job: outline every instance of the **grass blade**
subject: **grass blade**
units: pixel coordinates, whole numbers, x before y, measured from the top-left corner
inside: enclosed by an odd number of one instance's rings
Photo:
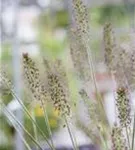
[[[37,142],[38,140],[37,129],[35,124],[32,122],[34,134],[34,136],[36,140]],[[36,122],[36,120],[34,110],[32,110],[32,116],[34,121]],[[38,146],[37,149],[38,150]]]
[[[31,139],[40,149],[41,150],[43,150],[39,144],[33,137],[29,132],[26,128],[25,130],[25,128],[17,119],[10,110],[8,110],[3,102],[2,101],[2,106],[3,104],[4,108],[9,115],[15,120],[13,121],[17,121],[16,122],[26,133]]]
[[[73,146],[74,150],[78,150],[77,144],[75,139],[74,138],[72,133],[68,122],[66,116],[64,116],[64,119],[69,133],[71,141],[72,141]]]
[[[30,113],[26,107],[21,100],[16,94],[9,84],[7,83],[10,83],[6,81],[8,80],[4,78],[5,77],[1,75],[1,79],[3,80],[5,84],[10,90],[12,94],[18,102],[22,107],[23,111],[27,114],[30,119],[36,126],[39,131],[44,138],[50,148],[53,150],[53,148],[51,144],[49,142],[46,136],[40,128],[39,126],[32,117]]]
[[[132,142],[132,149],[130,150],[134,150],[134,146],[135,138],[135,112],[134,114],[134,118],[133,125],[133,129]]]

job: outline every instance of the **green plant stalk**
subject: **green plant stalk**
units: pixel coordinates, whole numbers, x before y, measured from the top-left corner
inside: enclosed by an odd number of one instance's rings
[[[34,134],[34,136],[36,140],[37,142],[38,140],[38,135],[36,125],[32,122]],[[32,109],[32,116],[34,121],[36,122],[36,117],[35,116],[34,109]],[[38,150],[38,146],[36,149]]]
[[[104,141],[104,143],[106,150],[108,150],[108,146],[107,139],[106,140],[104,136],[102,136]],[[103,128],[104,133],[105,131],[104,126]]]
[[[18,133],[20,137],[24,143],[26,147],[28,150],[33,150],[31,148],[25,139],[22,135],[19,130],[15,125],[16,124],[13,124],[14,123],[10,120],[9,120],[12,124],[13,125],[15,129]]]
[[[97,87],[97,83],[94,71],[94,67],[92,58],[89,53],[90,51],[91,53],[91,51],[88,45],[89,43],[90,42],[85,43],[87,42],[83,40],[85,39],[82,39],[86,46],[86,51],[88,56],[88,60],[89,66],[91,73],[94,84],[96,95],[97,99],[99,102],[101,106],[101,107],[103,110],[104,115],[106,116],[105,110],[102,102],[102,99]]]
[[[51,128],[50,128],[48,116],[46,110],[44,106],[44,103],[41,97],[40,102],[41,100],[41,105],[44,115],[45,124],[47,128],[48,133],[50,138],[50,143],[51,141],[52,146],[51,146],[53,150],[55,149],[54,144],[52,139],[52,135]],[[33,76],[30,77],[34,80]]]
[[[66,117],[64,114],[64,119],[69,133],[70,137],[74,150],[78,150],[77,144],[74,139],[73,134],[72,135],[71,130]]]
[[[53,150],[55,150],[54,144],[52,139],[52,135],[51,128],[50,128],[48,116],[46,110],[44,106],[44,104],[41,98],[41,102],[44,115],[45,122],[49,135],[51,142]]]
[[[116,86],[116,82],[115,77],[112,71],[111,72],[111,76],[113,84]],[[114,100],[115,112],[115,122],[117,122],[117,118],[116,111],[117,113],[116,108],[115,101]],[[113,90],[113,96],[115,100],[115,95]]]
[[[41,146],[39,144],[33,137],[29,132],[17,119],[13,114],[13,113],[6,108],[6,106],[4,106],[5,105],[2,101],[4,107],[4,108],[9,114],[16,122],[27,134],[31,139],[40,149],[41,150],[43,150]]]
[[[73,149],[78,150],[77,142],[75,137],[73,137],[73,135],[67,120],[65,114],[64,117],[56,116],[62,121],[64,121],[67,127],[70,137],[72,143],[75,148]]]
[[[4,79],[4,81],[5,83],[10,90],[13,95],[22,107],[25,113],[29,116],[30,120],[34,123],[44,138],[50,148],[53,150],[53,148],[50,144],[46,136],[40,128],[38,124],[34,121],[31,115],[26,107],[22,102],[20,99],[10,87],[6,82]],[[1,78],[2,78],[2,77],[1,76]]]
[[[85,103],[91,107],[91,105],[88,99],[84,99]],[[96,118],[95,120],[93,120],[97,128],[98,128],[97,124],[98,125]],[[100,135],[101,139],[103,142],[104,144],[103,138],[104,137]],[[101,145],[101,144],[100,143],[100,145]]]
[[[126,134],[128,142],[128,146],[130,150],[130,140],[128,132],[127,126],[125,126]]]
[[[45,139],[45,140],[52,150],[53,150],[53,149],[48,140],[46,136],[40,128],[38,124],[34,121],[31,115],[25,106],[17,96],[12,90],[12,92],[13,94],[17,100],[23,108],[24,110],[30,118],[31,120],[36,126],[39,130],[42,135]]]
[[[132,146],[131,150],[134,150],[134,146],[135,136],[135,112],[134,114],[134,118],[133,125],[133,129],[132,142]]]
[[[106,141],[105,143],[106,140],[105,139],[102,135],[101,133],[100,136],[100,137],[104,144],[104,147],[106,147],[106,150],[108,150],[108,147],[107,149],[108,146]],[[84,100],[86,104],[88,104],[91,108],[91,106],[90,102],[86,99]],[[98,123],[96,119],[95,118],[94,122],[98,129],[98,125],[97,127]]]
[[[79,150],[78,146],[77,145],[77,141],[74,135],[74,142],[76,146],[77,150]]]
[[[106,148],[104,149],[108,150],[107,146],[108,148],[107,143],[106,141],[105,143],[105,140],[101,133],[100,132],[100,136],[102,143],[101,144],[102,148]]]
[[[104,117],[106,117],[106,113],[102,102],[102,99],[97,87],[96,77],[95,76],[93,62],[92,58],[89,53],[90,51],[91,53],[91,51],[88,45],[89,44],[88,40],[87,42],[83,40],[85,39],[82,39],[86,46],[86,51],[88,56],[88,60],[89,66],[93,80],[96,94],[97,99],[100,105],[100,110],[103,111]],[[108,141],[105,140],[106,145],[108,144],[106,142]]]
[[[18,129],[14,126],[15,130],[19,133],[19,135],[24,143],[26,147],[28,150],[32,150],[28,143],[27,142],[21,134],[20,134]]]

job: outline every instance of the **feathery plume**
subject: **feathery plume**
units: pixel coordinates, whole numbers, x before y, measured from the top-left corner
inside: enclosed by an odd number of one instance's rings
[[[33,96],[35,100],[41,100],[42,97],[44,101],[48,100],[49,98],[49,94],[46,89],[44,85],[42,83],[41,85],[39,70],[37,67],[35,62],[31,59],[27,53],[23,54],[23,63],[24,77],[27,85],[31,92],[31,93]]]
[[[99,132],[96,127],[95,124],[91,123],[90,124],[89,126],[86,126],[85,123],[84,123],[78,119],[76,121],[77,127],[81,130],[91,139],[93,143],[99,146],[100,144],[101,146],[101,141],[100,137]]]
[[[123,69],[123,75],[120,75],[119,79],[117,76],[116,78],[119,80],[117,81],[121,81],[121,83],[124,83],[126,79],[126,81],[130,89],[133,90],[135,89],[135,43],[134,45],[135,41],[134,34],[135,33],[129,35],[130,38],[129,41],[125,43],[125,42],[121,44],[118,52],[119,59],[118,62],[119,66],[121,66],[121,72]],[[122,76],[124,77],[123,81],[120,80]],[[118,68],[117,70],[119,72],[120,72]]]
[[[88,22],[89,18],[88,16],[88,12],[87,8],[81,0],[72,0],[73,8],[73,14],[75,21],[74,19],[75,23],[75,27],[77,30],[78,34],[80,37],[85,36],[87,35],[88,37],[89,30],[89,26]]]
[[[14,86],[10,78],[6,72],[3,70],[6,69],[2,67],[1,69],[0,67],[0,96],[4,95],[2,94],[6,95],[11,94],[12,96],[12,90],[15,90]]]
[[[68,86],[68,79],[67,74],[65,68],[65,66],[63,65],[61,60],[57,59],[56,59],[54,63],[54,70],[56,74],[57,72],[57,74],[62,81],[63,85],[65,90],[67,90],[67,95],[69,92],[69,88],[67,88]]]
[[[78,35],[77,31],[73,30],[72,31],[71,35],[70,50],[70,54],[72,59],[73,65],[75,69],[76,73],[80,80],[85,82],[90,81],[91,77],[90,69],[89,64],[88,56],[86,48],[86,46],[78,36],[77,33]]]
[[[115,56],[117,55],[114,55],[114,53],[117,49],[117,47],[115,41],[114,33],[112,29],[112,25],[110,23],[106,23],[104,27],[104,40],[105,56],[105,62],[110,72],[111,71],[115,71],[115,67],[116,63]]]
[[[73,13],[74,23],[75,26],[72,26],[72,28],[70,32],[70,52],[74,67],[77,74],[80,80],[84,82],[85,83],[88,81],[90,81],[91,76],[89,63],[89,59],[87,50],[89,46],[89,32],[88,15],[87,8],[81,0],[72,0],[73,9]]]
[[[117,67],[115,67],[115,72],[116,70],[115,74],[115,78],[119,87],[123,87],[128,84],[129,84],[129,83],[131,79],[130,76],[131,78],[130,70],[129,72],[130,68],[130,57],[129,52],[128,52],[124,49],[120,47],[119,46],[119,50],[114,54],[117,55],[118,59],[117,57],[117,63],[116,61]],[[126,59],[126,63],[125,61]]]
[[[95,121],[101,121],[101,119],[98,114],[99,114],[97,106],[97,103],[94,101],[89,98],[91,97],[89,97],[84,89],[82,89],[79,91],[79,95],[80,94],[82,98],[85,102],[87,105],[85,106],[88,106],[88,110],[91,120],[93,121],[97,120]]]
[[[53,65],[49,63],[45,58],[44,60],[44,64],[46,68],[47,76],[47,80],[48,84],[47,82],[48,91],[51,97],[51,99],[54,105],[55,109],[59,111],[60,115],[65,116],[65,115],[68,116],[70,115],[70,107],[68,103],[69,98],[69,94],[67,88],[68,90],[67,84],[66,86],[62,83],[66,81],[61,80],[64,79],[59,77],[61,76],[58,71],[57,73],[57,71],[60,69],[53,67],[57,64],[54,65],[53,63]]]
[[[124,136],[122,132],[122,128],[119,127],[115,124],[112,129],[111,137],[112,141],[112,150],[128,150],[127,146],[126,145],[126,141]]]
[[[130,125],[131,121],[131,113],[130,115],[131,111],[131,107],[129,98],[128,91],[125,87],[122,87],[117,89],[117,94],[116,103],[118,111],[118,116],[120,123],[122,127],[126,127]]]
[[[90,126],[93,125],[94,125],[96,130],[98,130],[98,132],[102,133],[102,136],[107,139],[108,133],[106,131],[108,128],[108,122],[106,117],[103,113],[103,112],[99,107],[98,103],[96,101],[92,101],[83,88],[79,93],[84,101],[85,101],[85,103],[88,108],[88,113],[90,120]]]
[[[8,89],[13,89],[13,85],[12,81],[8,78],[6,73],[2,70],[4,69],[1,69],[0,72],[0,83],[1,85],[5,85],[6,83],[6,87],[10,88]]]

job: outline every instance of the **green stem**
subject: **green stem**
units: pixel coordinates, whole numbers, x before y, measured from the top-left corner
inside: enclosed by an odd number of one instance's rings
[[[51,145],[48,141],[47,137],[46,136],[40,128],[38,124],[34,121],[31,115],[25,105],[22,103],[21,99],[17,96],[13,90],[14,89],[11,89],[7,82],[4,80],[4,81],[6,85],[10,90],[12,94],[16,99],[22,107],[24,111],[29,117],[31,121],[35,124],[41,134],[44,138],[50,148],[53,150],[53,147]]]
[[[40,149],[41,150],[43,150],[41,146],[39,144],[33,137],[29,132],[17,119],[10,110],[7,109],[4,103],[3,104],[4,108],[6,111],[15,121],[26,133],[31,139]]]
[[[52,139],[52,135],[51,128],[50,128],[48,116],[46,110],[44,106],[44,104],[41,98],[41,102],[44,115],[45,122],[48,132],[51,142],[53,150],[55,150],[54,144]]]
[[[28,150],[32,150],[28,143],[27,142],[21,134],[20,134],[18,129],[16,127],[15,129],[19,134],[19,135],[21,138],[27,149]],[[15,127],[15,126],[14,125],[14,127]]]
[[[20,97],[16,97],[18,96],[13,92],[15,91],[11,90],[13,95],[17,100],[27,114],[31,120],[36,126],[39,130],[42,135],[45,139],[45,140],[52,150],[53,150],[53,149],[49,142],[48,141],[47,137],[46,136],[40,128],[38,124],[34,121],[31,115],[28,110],[19,98]]]
[[[130,150],[130,141],[128,131],[127,126],[125,126],[127,139],[128,141],[128,146]]]
[[[25,139],[22,135],[17,127],[18,126],[14,126],[16,125],[12,122],[13,121],[9,119],[9,120],[15,129],[18,133],[20,137],[24,143],[26,147],[28,150],[33,150],[31,148]]]
[[[112,81],[115,87],[116,87],[116,82],[115,77],[113,72],[111,70],[111,75]],[[117,102],[114,101],[114,102],[115,110],[115,122],[117,122],[117,116],[116,113],[117,115],[116,111],[117,112],[116,108],[116,104],[115,103]],[[113,96],[115,101],[115,98],[116,100],[115,96],[115,92],[113,90]]]
[[[33,150],[31,148],[25,139],[22,135],[19,130],[11,120],[8,120],[11,122],[15,129],[18,133],[20,137],[24,143],[26,147],[28,150]]]
[[[82,40],[86,46],[86,52],[88,56],[89,70],[90,68],[92,78],[94,83],[95,93],[96,91],[96,97],[100,105],[99,106],[99,110],[104,119],[105,122],[109,125],[109,124],[106,117],[106,113],[102,100],[102,98],[98,89],[97,84],[97,83],[94,71],[94,67],[92,57],[92,53],[90,56],[89,52],[91,52],[89,45],[88,47],[89,43],[89,38],[88,41],[85,41],[83,38]],[[104,141],[106,144],[107,147],[107,141],[106,140]]]
[[[88,47],[89,43],[89,38],[88,41],[85,41],[83,38],[82,40],[86,46],[86,52],[88,56],[89,70],[90,68],[92,79],[93,81],[96,94],[96,97],[100,105],[99,106],[99,107],[104,118],[107,124],[108,122],[106,118],[105,119],[106,115],[106,114],[102,100],[102,98],[98,89],[97,84],[97,83],[94,71],[94,67],[92,57],[92,53],[91,55],[89,54],[91,51],[89,45]]]
[[[100,132],[100,136],[102,143],[101,144],[102,148],[108,150],[107,146],[107,142],[105,142],[104,138]]]
[[[32,122],[34,134],[34,136],[36,140],[37,142],[38,140],[37,129],[35,124]],[[34,109],[32,109],[32,116],[34,121],[36,122],[35,113],[34,114]],[[38,146],[36,149],[38,150]]]
[[[110,149],[108,147],[107,140],[102,133],[102,136],[106,150]],[[103,131],[105,134],[105,130],[103,126]]]
[[[106,150],[108,150],[108,146],[106,140],[103,135],[103,133],[102,135],[99,129],[100,135],[100,137],[104,145],[105,148],[106,146]],[[84,101],[86,104],[87,105],[90,107],[92,107],[91,104],[93,103],[90,103],[89,99],[84,98]],[[95,123],[95,127],[96,125],[98,130],[99,121],[98,123],[98,121],[95,117],[94,119],[96,120],[91,120]],[[104,131],[105,133],[105,129],[103,127]]]
[[[64,114],[64,119],[69,133],[71,141],[73,145],[74,150],[78,150],[77,143],[75,141],[73,136],[69,125],[67,119],[65,115]]]
[[[135,112],[134,114],[134,118],[133,125],[133,129],[132,142],[132,149],[130,150],[134,150],[134,146],[135,136]]]

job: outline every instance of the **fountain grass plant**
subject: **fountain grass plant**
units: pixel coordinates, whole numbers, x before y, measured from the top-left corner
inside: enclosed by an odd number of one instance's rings
[[[126,51],[121,47],[121,43],[117,43],[117,40],[114,33],[111,23],[106,23],[103,30],[103,36],[105,56],[105,63],[110,74],[115,82],[116,82],[115,97],[114,96],[115,102],[116,111],[115,117],[116,115],[115,121],[112,126],[109,124],[103,102],[103,99],[97,85],[95,74],[96,70],[94,65],[93,60],[92,54],[90,46],[90,34],[89,19],[86,5],[80,0],[72,0],[73,16],[74,20],[71,26],[70,34],[69,38],[70,44],[70,55],[73,63],[73,67],[75,71],[76,76],[80,86],[77,90],[88,111],[89,121],[90,119],[89,125],[82,124],[80,120],[74,119],[80,129],[82,129],[92,141],[92,143],[97,144],[100,150],[135,150],[135,141],[134,143],[135,135],[135,108],[132,107],[131,98],[131,92],[135,91],[135,48],[132,43],[129,45],[130,51]],[[37,147],[37,149],[43,149],[40,144],[38,140],[37,130],[39,131],[50,148],[50,149],[54,150],[55,146],[53,142],[52,134],[48,119],[48,117],[45,106],[46,103],[51,103],[55,110],[59,111],[59,117],[63,118],[65,125],[67,128],[73,145],[73,149],[78,150],[78,144],[70,126],[70,122],[72,122],[71,116],[75,113],[72,109],[71,105],[69,85],[66,70],[63,66],[62,61],[57,59],[53,61],[43,58],[43,62],[45,70],[44,82],[43,83],[40,77],[40,72],[33,59],[29,56],[28,52],[22,55],[23,72],[25,84],[28,88],[31,93],[33,100],[36,100],[41,106],[44,112],[45,124],[48,130],[49,138],[47,138],[45,133],[40,129],[40,124],[38,124],[22,101],[15,93],[11,83],[6,76],[1,73],[1,79],[3,83],[9,88],[13,96],[15,97],[22,107],[23,111],[27,114],[33,124],[34,129],[35,133],[35,137],[32,137],[30,133],[27,130],[16,118],[10,111],[6,109],[5,105],[2,101],[1,103],[8,113],[16,122],[27,134],[31,139]],[[85,90],[94,85],[95,99]],[[31,149],[25,138],[21,136],[26,146],[29,150]],[[19,131],[18,126],[14,126],[18,133]],[[79,103],[78,101],[75,103]]]

